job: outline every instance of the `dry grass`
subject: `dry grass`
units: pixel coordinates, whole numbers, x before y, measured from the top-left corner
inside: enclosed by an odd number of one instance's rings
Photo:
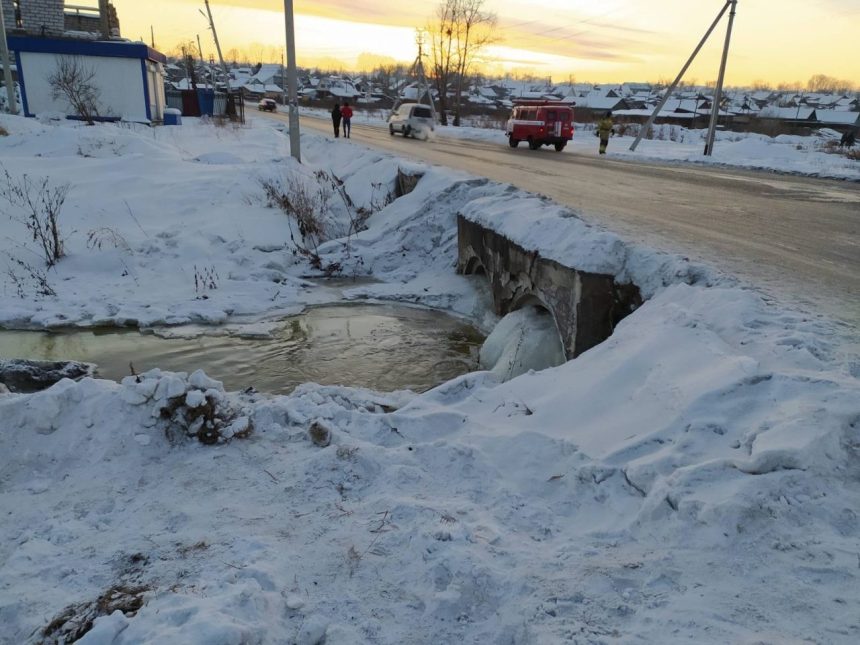
[[[34,241],[39,244],[42,257],[49,268],[55,265],[64,255],[64,241],[58,222],[61,210],[71,187],[71,184],[53,185],[48,177],[35,179],[25,174],[19,178],[13,177],[5,167],[0,166],[2,170],[2,184],[0,184],[0,198],[15,210],[23,211],[23,215],[9,213],[10,217],[25,225]]]
[[[40,645],[44,645],[60,643],[72,643],[80,639],[92,629],[95,620],[100,617],[109,615],[118,610],[122,611],[126,616],[134,616],[144,603],[143,596],[150,588],[146,586],[132,586],[119,584],[112,587],[94,601],[69,605],[42,630],[39,639],[34,641]]]

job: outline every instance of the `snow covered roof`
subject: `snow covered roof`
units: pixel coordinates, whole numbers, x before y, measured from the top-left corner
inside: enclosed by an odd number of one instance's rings
[[[620,106],[625,106],[626,102],[622,98],[601,96],[601,95],[590,94],[584,97],[576,98],[577,107],[596,110],[613,110]]]
[[[515,93],[514,98],[533,99],[539,100],[547,98],[547,93],[540,91],[525,91],[521,92]]]
[[[661,112],[672,112],[705,113],[709,113],[709,108],[710,102],[705,99],[690,99],[670,99],[664,106]]]
[[[819,110],[814,111],[818,121],[824,124],[845,125],[853,125],[860,124],[860,112],[849,112],[837,110]]]
[[[761,101],[767,101],[772,97],[774,93],[769,90],[760,90],[755,92],[751,95],[754,100]]]
[[[816,114],[816,110],[812,108],[782,107],[777,107],[769,106],[759,112],[759,117],[768,119],[789,120],[809,121],[814,119]]]
[[[278,64],[264,64],[252,78],[260,80],[264,83],[268,83],[276,76],[280,76],[282,72],[282,67]]]

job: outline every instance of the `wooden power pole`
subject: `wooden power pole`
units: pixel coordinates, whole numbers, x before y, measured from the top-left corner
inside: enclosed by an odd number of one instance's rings
[[[293,0],[284,0],[285,12],[285,22],[287,57],[287,76],[289,111],[289,129],[291,154],[300,164],[301,160],[300,147],[300,130],[298,108],[297,71],[293,5]]]
[[[716,126],[718,122],[719,111],[721,107],[723,86],[734,20],[736,13],[737,0],[731,0],[731,10],[729,14],[728,25],[718,78],[715,90],[714,101],[711,112],[711,116],[704,154],[708,157],[712,155],[715,137]]]

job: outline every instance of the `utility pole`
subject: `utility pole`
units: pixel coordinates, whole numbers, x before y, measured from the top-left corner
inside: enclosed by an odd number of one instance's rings
[[[226,89],[228,94],[230,93],[230,80],[229,73],[223,58],[216,30],[210,9],[209,0],[205,0],[205,4],[211,29],[212,31],[217,51],[222,69],[225,76]]]
[[[737,0],[727,0],[725,4],[695,49],[690,57],[666,92],[643,128],[641,128],[639,134],[631,145],[630,150],[634,152],[642,139],[652,126],[657,116],[671,97],[687,70],[694,60],[703,46],[726,12]]]
[[[418,47],[418,54],[409,73],[416,78],[417,82],[416,101],[420,103],[426,92],[431,107],[431,111],[434,122],[437,120],[435,105],[431,91],[427,82],[423,64],[424,31],[420,29],[416,29],[416,43]],[[392,111],[396,110],[403,101],[399,96],[392,107]]]
[[[288,101],[287,91],[286,74],[286,69],[284,63],[284,54],[282,50],[281,57],[281,75],[280,82],[282,90],[282,104],[286,106]]]
[[[201,66],[205,68],[206,63],[203,55],[200,37],[198,33],[196,36],[198,47],[199,58],[201,63]],[[210,70],[205,70],[205,74],[204,79],[207,90],[208,88],[208,71]]]
[[[0,62],[2,62],[4,70],[4,79],[7,92],[7,109],[9,113],[13,115],[17,114],[17,103],[15,93],[15,87],[12,76],[10,56],[6,37],[5,20],[2,1],[0,1]]]
[[[436,114],[435,105],[432,94],[426,79],[423,63],[424,53],[423,55],[424,37],[424,32],[421,30],[417,30],[416,41],[418,48],[418,56],[416,60],[416,69],[418,77],[419,86],[418,101],[420,102],[424,92],[426,92],[431,107],[432,119],[436,121]]]
[[[154,28],[154,27],[151,24],[151,46],[154,50],[155,48]]]
[[[297,84],[296,54],[294,24],[293,0],[284,0],[287,61],[289,112],[289,128],[291,155],[301,164]]]
[[[708,157],[712,155],[715,137],[715,132],[722,100],[722,93],[732,31],[733,24],[736,13],[737,0],[730,0],[731,4],[726,36],[719,74],[717,82],[708,133],[704,154]]]

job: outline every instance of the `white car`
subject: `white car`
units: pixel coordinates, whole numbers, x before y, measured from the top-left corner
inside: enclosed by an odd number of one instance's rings
[[[414,137],[418,133],[433,131],[435,127],[432,108],[428,105],[413,103],[403,103],[391,114],[388,120],[389,131],[392,136],[399,131],[404,137],[410,136]]]
[[[277,105],[276,101],[270,98],[264,98],[258,102],[258,110],[263,111],[277,112]]]

